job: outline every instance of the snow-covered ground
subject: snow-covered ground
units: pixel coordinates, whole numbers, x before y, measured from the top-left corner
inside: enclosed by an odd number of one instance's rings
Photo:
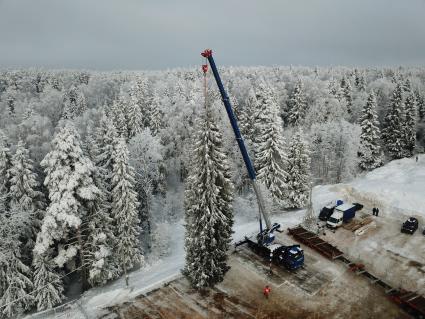
[[[315,211],[319,212],[321,207],[331,200],[342,199],[348,202],[359,202],[365,206],[359,215],[372,215],[372,207],[378,207],[380,211],[379,217],[373,217],[376,227],[370,229],[364,234],[359,236],[351,231],[340,228],[334,233],[327,230],[325,239],[335,244],[354,261],[362,262],[373,273],[396,287],[400,287],[425,294],[425,237],[421,234],[425,226],[425,156],[421,155],[417,163],[414,157],[394,161],[345,184],[318,186],[314,188],[313,196]],[[402,224],[410,215],[419,219],[419,228],[414,235],[402,234],[400,230]]]
[[[388,217],[400,220],[404,220],[410,216],[414,216],[419,219],[423,227],[425,227],[425,155],[420,155],[417,163],[414,157],[393,161],[346,184],[319,186],[315,187],[313,195],[315,210],[320,210],[321,206],[327,201],[334,200],[335,193],[339,194],[344,198],[348,200],[356,200],[361,201],[369,207],[379,207],[381,216]]]
[[[376,220],[378,227],[363,236],[357,236],[348,230],[340,229],[333,234],[328,232],[326,239],[333,242],[349,255],[362,261],[377,274],[384,277],[396,285],[404,283],[418,289],[425,286],[425,238],[418,232],[413,236],[400,234],[400,223],[409,216],[415,216],[419,218],[421,231],[425,225],[425,156],[420,156],[417,163],[414,158],[394,161],[346,184],[316,186],[313,190],[313,205],[316,213],[327,203],[338,198],[348,201],[356,201],[365,204],[365,212],[373,206],[380,207],[380,216]],[[124,277],[104,287],[91,289],[83,294],[78,301],[71,303],[67,309],[57,313],[50,311],[29,316],[31,318],[92,318],[101,313],[102,308],[134,298],[180,276],[180,272],[184,264],[184,231],[183,222],[173,225],[171,255],[130,274],[130,287],[126,289]],[[236,207],[237,213],[234,229],[234,242],[242,239],[244,235],[258,232],[258,223],[255,218],[255,211],[246,202],[243,209],[248,211],[243,212],[240,207]],[[273,222],[279,222],[286,229],[300,223],[304,214],[304,209],[273,215]]]

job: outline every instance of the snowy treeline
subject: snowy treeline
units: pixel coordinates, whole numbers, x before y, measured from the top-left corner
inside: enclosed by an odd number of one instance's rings
[[[226,249],[231,233],[226,227],[232,223],[231,202],[234,196],[249,192],[245,168],[213,79],[209,78],[210,116],[206,117],[200,70],[178,69],[169,71],[101,73],[97,72],[24,70],[0,72],[0,235],[0,314],[10,317],[33,308],[46,309],[60,303],[75,277],[80,279],[84,289],[104,283],[143,263],[143,256],[165,254],[170,237],[168,223],[183,218],[183,190],[182,183],[186,183],[186,221],[194,233],[207,231],[198,226],[214,225],[206,230],[220,229],[220,252]],[[359,172],[377,167],[388,160],[412,155],[425,146],[425,71],[421,69],[380,69],[252,67],[248,68],[223,68],[222,76],[231,97],[241,130],[258,174],[258,180],[265,185],[276,207],[303,207],[308,201],[310,183],[335,183],[351,178]],[[221,279],[226,270],[223,255],[210,249],[212,258],[221,266],[211,270],[208,277],[188,268],[199,286],[212,285]],[[199,211],[217,203],[221,218],[228,221],[220,226],[215,219],[199,222]],[[224,191],[209,198],[211,202],[194,204],[199,197],[212,191],[199,187],[207,181],[214,183]],[[190,258],[191,247],[204,244],[201,238],[187,238],[186,247]],[[202,152],[213,152],[216,158],[202,166]],[[212,180],[202,174],[202,168],[209,172],[208,165],[217,170]],[[193,253],[193,267],[205,262]]]

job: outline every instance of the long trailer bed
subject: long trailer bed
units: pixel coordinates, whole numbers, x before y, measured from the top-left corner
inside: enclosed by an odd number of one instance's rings
[[[288,229],[289,234],[292,236],[298,241],[315,250],[331,260],[341,260],[350,270],[354,271],[358,274],[363,276],[370,280],[371,284],[375,284],[381,286],[387,295],[403,309],[415,318],[421,319],[425,319],[425,298],[417,293],[395,288],[366,270],[363,264],[357,264],[351,261],[336,247],[323,240],[312,232],[305,229],[301,226],[296,226],[298,227]]]

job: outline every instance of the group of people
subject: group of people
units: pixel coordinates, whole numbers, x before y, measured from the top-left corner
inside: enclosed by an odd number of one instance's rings
[[[375,207],[372,209],[372,211],[374,216],[378,216],[379,212],[379,209]]]

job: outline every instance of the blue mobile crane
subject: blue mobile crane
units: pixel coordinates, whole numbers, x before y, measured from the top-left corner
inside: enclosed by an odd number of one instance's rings
[[[279,244],[273,244],[275,238],[274,231],[280,231],[280,225],[277,223],[271,224],[270,218],[265,208],[264,200],[256,180],[256,173],[249,156],[235,117],[230,100],[225,90],[218,71],[212,54],[212,50],[206,49],[201,54],[209,63],[219,90],[238,145],[248,172],[248,174],[256,196],[259,210],[259,216],[260,230],[255,239],[247,237],[242,241],[236,244],[238,246],[247,243],[250,248],[263,257],[279,265],[292,270],[302,267],[304,263],[304,256],[303,251],[299,245],[284,246]],[[202,67],[204,74],[206,74],[209,65],[205,64]],[[264,219],[266,227],[263,230],[262,219]]]

